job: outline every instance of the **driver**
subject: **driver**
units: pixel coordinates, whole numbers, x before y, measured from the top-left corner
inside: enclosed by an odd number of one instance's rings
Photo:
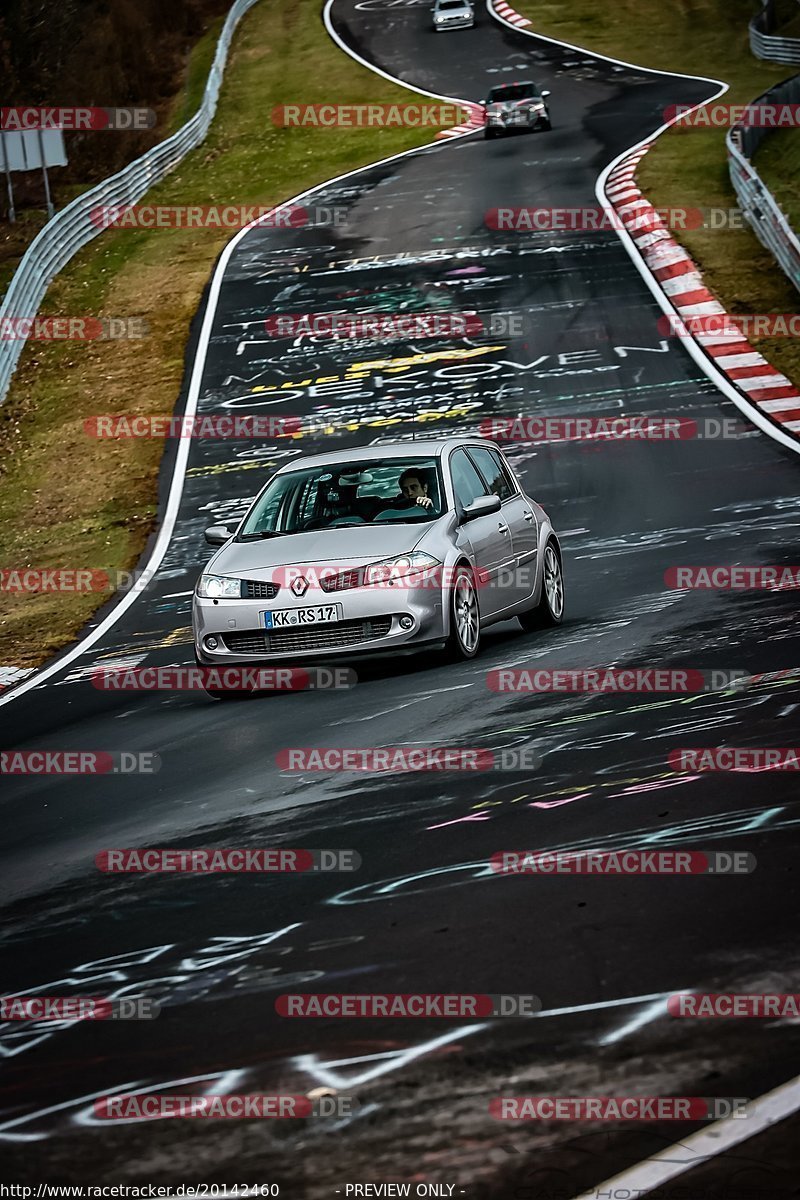
[[[408,468],[400,476],[398,480],[401,496],[397,497],[391,507],[408,508],[418,505],[429,510],[433,508],[433,500],[428,495],[428,486],[418,469]]]

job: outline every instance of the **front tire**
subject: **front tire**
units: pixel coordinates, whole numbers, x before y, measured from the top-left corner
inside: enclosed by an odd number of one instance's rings
[[[518,615],[518,619],[525,632],[559,625],[563,622],[564,604],[564,589],[562,563],[555,544],[551,539],[546,545],[543,558],[543,574],[540,600],[535,607]]]
[[[228,701],[241,698],[248,693],[230,690],[214,688],[204,686],[203,690],[210,699],[221,701]],[[194,654],[195,663],[199,668],[208,669],[206,664],[202,663],[195,647]]]
[[[245,693],[213,688],[204,688],[206,695],[211,699],[218,701],[230,701],[242,699]]]
[[[473,659],[479,652],[481,639],[480,616],[474,573],[470,567],[463,563],[456,568],[452,589],[450,593],[450,632],[447,643],[446,652],[448,658],[455,661]]]

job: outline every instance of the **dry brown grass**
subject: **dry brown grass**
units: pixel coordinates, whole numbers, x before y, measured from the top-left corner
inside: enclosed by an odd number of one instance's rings
[[[85,437],[83,420],[103,413],[160,414],[173,412],[180,387],[189,329],[214,262],[230,233],[166,229],[150,231],[106,231],[70,263],[48,292],[41,314],[140,317],[150,325],[146,340],[28,344],[5,405],[0,406],[0,567],[84,567],[107,571],[113,577],[135,565],[156,522],[157,476],[164,443],[154,440],[98,440]],[[336,97],[340,102],[405,101],[410,95],[355,64],[328,39],[319,17],[319,0],[290,0],[279,7],[266,0],[249,11],[237,33],[218,113],[206,143],[186,159],[172,175],[148,195],[147,203],[272,205],[334,175],[430,140],[431,131],[382,129],[340,130],[334,139],[327,130],[274,128],[267,117],[274,105],[299,98],[311,103]],[[19,596],[0,592],[0,663],[37,666],[56,649],[72,641],[106,596],[68,593]],[[198,60],[208,63],[214,48],[210,35],[197,47]],[[182,100],[175,107],[175,121],[189,114]],[[195,93],[202,80],[195,68],[189,70]]]

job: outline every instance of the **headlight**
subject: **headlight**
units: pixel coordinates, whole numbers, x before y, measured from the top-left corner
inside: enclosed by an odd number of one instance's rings
[[[241,580],[235,578],[206,574],[202,574],[197,584],[196,591],[197,596],[203,598],[241,598]]]
[[[430,575],[443,565],[433,556],[423,552],[414,552],[410,554],[399,556],[362,567],[348,569],[320,581],[322,588],[327,592],[342,590],[363,586],[410,587],[418,585],[424,580],[430,580]]]

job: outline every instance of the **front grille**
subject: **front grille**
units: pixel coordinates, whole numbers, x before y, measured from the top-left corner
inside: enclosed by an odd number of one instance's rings
[[[279,585],[270,582],[254,580],[244,580],[243,598],[254,599],[274,599],[280,590]]]
[[[223,635],[221,640],[228,651],[244,654],[265,654],[267,647],[267,639],[265,634],[258,631],[247,632]]]
[[[241,654],[263,655],[343,648],[387,636],[391,626],[391,617],[377,617],[367,619],[346,621],[298,629],[286,629],[270,631],[252,631],[222,634],[223,643],[229,651]]]

